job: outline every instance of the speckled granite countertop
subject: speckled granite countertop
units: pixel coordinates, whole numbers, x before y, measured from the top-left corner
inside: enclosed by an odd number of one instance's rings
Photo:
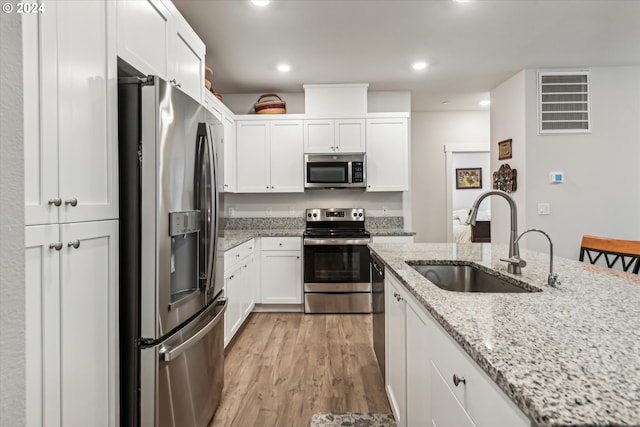
[[[406,231],[402,229],[394,228],[367,228],[367,232],[368,230],[372,236],[413,236],[417,233],[410,231]]]
[[[371,248],[381,257],[387,267],[478,364],[521,409],[526,415],[541,427],[578,426],[640,426],[640,277],[557,257],[554,258],[554,270],[559,273],[562,284],[558,289],[546,286],[549,263],[548,255],[522,250],[521,255],[528,263],[521,276],[509,275],[499,257],[506,257],[507,247],[503,245],[472,244],[370,244]],[[510,294],[476,294],[451,292],[439,289],[404,262],[429,260],[468,261],[540,288],[542,292]]]
[[[305,229],[249,229],[245,230],[225,230],[224,249],[226,251],[251,239],[257,237],[301,237]]]

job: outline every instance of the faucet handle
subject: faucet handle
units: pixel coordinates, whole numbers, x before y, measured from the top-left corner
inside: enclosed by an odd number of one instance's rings
[[[527,265],[526,261],[522,259],[518,256],[514,256],[510,258],[500,258],[500,260],[521,268],[526,266]]]
[[[561,283],[561,282],[557,273],[549,273],[548,278],[548,285],[552,287],[557,287],[562,284]]]

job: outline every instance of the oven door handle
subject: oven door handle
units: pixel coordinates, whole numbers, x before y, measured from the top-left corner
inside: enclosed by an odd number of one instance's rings
[[[365,245],[371,242],[369,238],[303,238],[303,245],[305,246],[338,245]]]

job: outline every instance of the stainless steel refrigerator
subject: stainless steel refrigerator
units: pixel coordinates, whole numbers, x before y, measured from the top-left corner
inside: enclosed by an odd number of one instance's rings
[[[223,295],[223,231],[219,216],[223,212],[222,125],[204,107],[170,84],[157,77],[125,77],[120,75],[118,84],[120,251],[120,400],[121,426],[200,427],[208,425],[218,405],[223,387],[224,363],[223,347],[226,300]]]

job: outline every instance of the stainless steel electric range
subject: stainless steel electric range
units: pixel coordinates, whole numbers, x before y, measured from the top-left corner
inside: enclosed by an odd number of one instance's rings
[[[347,209],[331,208],[329,209],[307,209],[306,214],[306,229],[304,233],[304,293],[305,313],[371,313],[370,253],[367,244],[370,240],[370,235],[365,229],[365,216],[364,209]]]

